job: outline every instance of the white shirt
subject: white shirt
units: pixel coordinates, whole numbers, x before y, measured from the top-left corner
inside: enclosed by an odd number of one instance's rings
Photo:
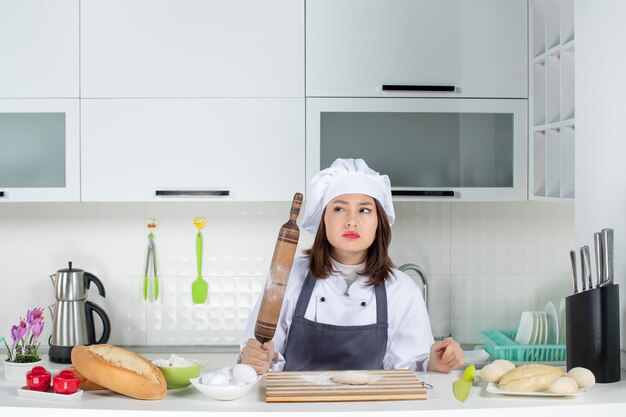
[[[343,295],[349,295],[348,288],[355,282],[358,277],[358,273],[362,271],[365,267],[365,262],[355,265],[348,265],[340,263],[333,258],[331,258],[332,269],[338,273],[346,281],[347,287],[346,291]]]
[[[387,348],[383,361],[383,369],[397,369],[426,370],[431,346],[434,342],[428,314],[420,289],[410,277],[395,268],[392,277],[385,281],[388,309],[388,333]],[[369,277],[358,276],[353,284],[349,286],[341,275],[335,273],[324,279],[317,280],[305,314],[306,319],[317,322],[342,326],[364,325],[376,323],[376,303],[374,287],[365,285]],[[284,354],[288,334],[297,301],[308,270],[308,258],[295,258],[285,293],[282,307],[273,341],[277,352],[270,370],[281,371],[285,364]],[[262,293],[252,312],[241,342],[242,349],[248,339],[254,339],[254,329],[262,297]]]

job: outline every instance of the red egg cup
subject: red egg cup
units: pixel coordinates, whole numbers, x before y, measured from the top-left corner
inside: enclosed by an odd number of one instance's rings
[[[73,394],[77,392],[80,384],[80,380],[72,371],[68,370],[63,370],[58,374],[53,377],[53,388],[55,393],[68,395]]]
[[[45,392],[49,391],[51,379],[51,375],[44,367],[36,366],[31,369],[33,370],[27,372],[26,377],[26,385],[29,390]]]

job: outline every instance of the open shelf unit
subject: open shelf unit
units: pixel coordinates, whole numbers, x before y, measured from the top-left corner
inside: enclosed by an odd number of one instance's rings
[[[575,197],[574,166],[575,123],[574,80],[575,47],[574,40],[574,0],[530,0],[529,21],[530,26],[529,93],[529,166],[529,199],[544,201],[573,202]]]

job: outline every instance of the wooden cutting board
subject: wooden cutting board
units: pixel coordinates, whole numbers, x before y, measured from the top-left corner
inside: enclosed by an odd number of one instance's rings
[[[413,372],[405,369],[400,370],[378,370],[364,371],[376,376],[377,378],[374,382],[364,385],[347,385],[333,382],[332,376],[343,371],[274,372],[268,373],[266,379],[266,402],[327,402],[350,401],[415,400],[426,400],[426,391]]]

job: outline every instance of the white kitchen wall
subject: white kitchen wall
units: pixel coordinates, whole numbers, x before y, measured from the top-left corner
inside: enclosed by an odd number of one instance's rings
[[[54,304],[50,275],[73,261],[73,266],[91,272],[101,279],[106,289],[106,298],[101,298],[93,288],[88,298],[108,311],[112,324],[111,343],[126,345],[237,345],[252,306],[264,284],[279,227],[288,219],[289,203],[92,203],[0,204],[0,283],[3,295],[0,304],[0,334],[9,337],[9,329],[29,308]],[[479,343],[478,331],[486,329],[512,329],[517,327],[520,312],[529,309],[543,309],[547,301],[557,302],[571,291],[568,252],[574,242],[574,210],[572,205],[536,203],[396,203],[397,219],[393,227],[392,257],[397,266],[411,262],[419,265],[428,273],[431,319],[435,336],[452,335],[463,343]],[[146,217],[156,217],[159,222],[155,235],[162,294],[158,301],[143,301],[142,287],[147,239]],[[204,275],[209,283],[209,299],[206,305],[192,305],[190,289],[196,274],[194,216],[206,216],[207,224],[204,230]],[[307,248],[312,242],[312,236],[302,230],[299,248]],[[43,335],[47,341],[52,319],[47,315],[48,326]]]
[[[623,164],[626,151],[626,126],[624,122],[624,112],[626,108],[626,80],[623,75],[626,64],[626,46],[623,41],[626,34],[623,18],[626,14],[626,3],[621,0],[607,0],[600,2],[588,0],[576,0],[575,5],[576,47],[576,70],[575,79],[576,101],[576,196],[575,238],[577,246],[593,244],[593,233],[603,228],[614,228],[615,266],[615,283],[620,285],[621,315],[620,313],[622,355],[621,360],[622,369],[626,369],[626,258],[624,254],[626,250],[626,169]]]

